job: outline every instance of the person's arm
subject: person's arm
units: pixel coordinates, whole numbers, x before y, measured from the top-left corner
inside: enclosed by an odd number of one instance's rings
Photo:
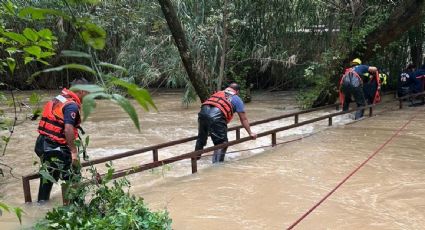
[[[369,66],[368,69],[369,72],[374,73],[379,70],[376,68],[378,67],[373,66]]]
[[[73,164],[74,165],[78,164],[78,152],[75,143],[75,132],[74,134],[75,126],[77,121],[76,120],[79,115],[79,110],[77,105],[73,103],[67,105],[63,108],[64,118],[64,125],[65,123],[64,130],[65,138],[68,146],[71,152],[72,165]]]
[[[240,121],[242,125],[248,133],[253,139],[256,139],[257,135],[257,134],[252,132],[250,128],[249,122],[245,112],[238,112],[238,115],[240,119]]]
[[[67,144],[71,152],[71,154],[72,164],[74,165],[78,163],[78,154],[77,149],[74,142],[75,142],[74,126],[71,124],[65,124],[65,127],[64,132]]]

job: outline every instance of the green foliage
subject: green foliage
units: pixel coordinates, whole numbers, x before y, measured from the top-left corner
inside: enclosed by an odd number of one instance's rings
[[[106,184],[111,181],[112,169],[108,173],[108,177],[103,180],[101,184],[76,188],[78,182],[82,179],[78,176],[68,182],[71,189],[69,196],[81,199],[68,206],[55,209],[47,214],[46,221],[50,224],[37,227],[43,229],[60,229],[64,228],[83,229],[170,229],[171,222],[166,212],[150,212],[145,206],[142,199],[131,196],[123,190],[123,186],[129,186],[128,180],[113,181],[114,186],[110,187]],[[0,12],[5,12],[12,18],[29,22],[38,21],[40,25],[24,27],[22,31],[17,28],[9,29],[1,23],[0,32],[0,45],[8,56],[0,56],[0,71],[7,71],[13,76],[22,61],[24,66],[34,61],[49,65],[50,58],[57,54],[55,48],[58,40],[50,29],[42,28],[48,20],[58,18],[59,22],[68,21],[73,30],[78,31],[83,42],[87,45],[97,50],[104,49],[106,42],[106,31],[101,27],[86,18],[73,13],[71,7],[69,14],[60,9],[31,7],[18,7],[9,1],[0,5]],[[77,63],[64,64],[32,73],[31,79],[43,73],[71,70],[83,71],[95,75],[105,87],[103,77],[111,74],[102,70],[117,71],[127,75],[127,70],[119,65],[99,61],[95,52],[90,50],[90,54],[78,51],[72,51],[66,50],[61,52],[62,57],[77,58],[84,58],[90,60],[91,66]],[[83,103],[84,121],[96,107],[95,99],[99,98],[112,100],[124,109],[129,115],[136,127],[140,131],[139,119],[135,109],[128,99],[116,93],[107,93],[107,89],[94,85],[76,85],[70,90],[83,90],[91,93],[84,98]],[[148,92],[131,83],[116,79],[110,84],[114,87],[118,86],[127,89],[128,93],[135,98],[140,105],[147,110],[149,105],[156,108]],[[55,179],[48,172],[49,165],[41,165],[40,173],[43,179],[56,183]],[[40,97],[32,94],[29,99],[30,105],[39,105]],[[101,2],[94,0],[76,0],[70,2],[77,4],[90,4]],[[87,136],[84,144],[79,141],[78,145],[84,150],[90,140]],[[1,127],[6,130],[9,125],[6,119],[1,119]],[[16,207],[14,211],[21,222],[22,210]],[[7,144],[11,137],[3,136],[0,138]],[[0,208],[9,211],[8,207],[0,202]],[[86,197],[92,198],[91,202],[83,203]],[[33,116],[39,114],[41,110],[35,110]],[[2,23],[4,19],[2,13],[0,19]],[[96,170],[92,167],[93,176]],[[12,104],[16,108],[15,99]],[[10,133],[14,132],[12,127]]]
[[[97,4],[102,0],[70,0],[68,1],[72,4],[78,4],[76,5],[85,4],[89,4],[93,5]]]
[[[56,41],[56,37],[54,37],[49,29],[44,29],[37,31],[31,28],[25,28],[22,33],[8,32],[4,30],[0,30],[0,44],[4,47],[7,52],[9,56],[4,59],[0,59],[0,65],[7,66],[10,73],[13,76],[17,65],[17,60],[24,60],[24,65],[25,65],[33,61],[37,61],[46,65],[48,65],[46,60],[50,58],[55,55],[53,45]]]
[[[144,109],[148,111],[149,110],[148,105],[152,106],[153,108],[157,109],[149,94],[147,90],[137,87],[137,85],[129,83],[119,79],[115,78],[113,78],[110,83],[113,85],[120,86],[126,89],[127,89],[128,94],[130,94]]]
[[[41,101],[41,99],[40,95],[36,93],[32,93],[29,99],[30,104],[36,106],[34,105],[38,105]]]
[[[130,117],[137,129],[140,131],[140,125],[139,121],[138,116],[134,108],[128,100],[124,97],[118,94],[112,94],[111,99],[114,102],[121,106],[122,108]]]
[[[77,51],[71,50],[64,50],[61,52],[61,56],[66,57],[84,58],[86,58],[90,60],[92,58],[91,55],[84,52]]]
[[[326,70],[326,64],[313,62],[305,69],[304,76],[305,81],[304,82],[303,90],[300,90],[296,97],[298,103],[300,107],[304,109],[312,106],[314,101],[318,98],[323,89],[331,87],[329,76],[330,72]]]
[[[118,94],[111,94],[105,93],[105,89],[96,85],[76,85],[72,87],[71,86],[70,90],[81,90],[86,91],[91,93],[85,96],[83,100],[82,108],[83,114],[83,121],[85,121],[94,109],[96,106],[95,99],[108,99],[117,104],[128,114],[136,127],[140,132],[140,125],[137,113],[135,109],[128,99]],[[148,110],[148,104],[157,109],[151,98],[147,90],[141,89],[134,84],[130,83],[117,79],[116,79],[110,83],[125,88],[134,99],[146,110]]]
[[[104,62],[100,62],[99,65],[99,66],[103,67],[107,67],[110,68],[124,72],[124,74],[128,74],[128,73],[127,69],[121,66],[109,63]]]
[[[20,223],[22,224],[22,214],[25,213],[21,208],[17,207],[14,208],[9,206],[6,204],[2,202],[0,202],[0,216],[1,216],[3,211],[10,212],[12,209],[13,211],[17,217]]]
[[[65,13],[63,11],[51,9],[38,8],[34,7],[25,7],[27,8],[23,8],[19,13],[18,16],[22,18],[27,18],[35,20],[45,20],[48,15],[59,16],[64,18],[65,19],[70,20],[70,17]]]
[[[92,23],[86,23],[82,26],[84,29],[81,33],[83,39],[85,43],[96,49],[100,50],[103,49],[105,45],[106,33],[104,29]]]
[[[34,229],[135,229],[158,230],[164,230],[171,229],[171,221],[166,211],[151,212],[144,203],[142,198],[138,198],[123,190],[131,185],[127,179],[111,181],[114,170],[107,164],[109,168],[105,177],[97,184],[77,188],[70,186],[68,197],[74,201],[70,204],[66,206],[55,208],[47,213],[45,219],[38,223]],[[93,175],[96,175],[96,169],[91,169]]]
[[[1,214],[1,210],[3,210],[9,212],[11,212],[9,210],[9,206],[1,202],[0,203],[0,216]]]
[[[13,75],[16,65],[16,63],[15,59],[11,58],[7,58],[6,60],[7,66],[8,66],[11,73]]]
[[[83,71],[88,72],[92,74],[95,74],[95,72],[92,68],[85,65],[77,64],[65,64],[67,65],[63,65],[52,68],[45,69],[41,71],[35,72],[36,73],[32,74],[32,78],[33,78],[41,74],[42,73],[52,72],[57,71],[61,71],[65,69],[71,69]]]
[[[182,99],[182,103],[187,107],[192,103],[196,101],[197,95],[194,88],[193,87],[191,83],[190,85],[189,81],[186,86],[184,95]]]
[[[171,220],[168,215],[167,211],[160,211],[154,212],[149,210],[144,203],[142,198],[138,198],[129,194],[130,182],[125,178],[117,180],[113,180],[114,170],[111,163],[106,163],[107,173],[101,178],[94,165],[86,169],[90,178],[84,178],[81,173],[73,173],[70,180],[66,181],[63,186],[67,188],[65,194],[65,199],[70,201],[68,205],[55,208],[47,213],[44,219],[40,221],[35,225],[35,229],[127,229],[166,230],[171,229]],[[79,150],[79,155],[83,155],[86,160],[85,151],[89,143],[89,136],[84,139],[76,140],[75,143]],[[56,183],[51,176],[41,173],[44,179],[50,180]],[[48,165],[43,163],[41,172],[45,171],[47,172]],[[60,165],[59,162],[55,163]]]
[[[235,71],[235,67],[230,69],[228,74],[232,80],[240,85],[240,88],[239,95],[244,102],[248,102],[251,100],[251,96],[248,92],[250,87],[247,83],[247,74],[251,68],[246,66],[247,67],[243,67],[243,69],[239,71]]]

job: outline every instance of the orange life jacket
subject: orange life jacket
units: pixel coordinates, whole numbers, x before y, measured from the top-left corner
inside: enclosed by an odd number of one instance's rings
[[[80,111],[81,102],[77,95],[71,91],[64,88],[61,94],[56,97],[52,100],[46,103],[43,110],[42,117],[39,123],[38,131],[39,133],[48,137],[55,142],[61,144],[67,144],[64,131],[65,127],[64,120],[63,108],[70,103],[75,103],[78,107]],[[78,127],[81,119],[77,119],[77,123],[74,127],[75,138],[79,137],[78,136]]]
[[[350,67],[352,68],[346,68],[344,72],[344,73],[340,79],[339,86],[339,97],[341,106],[343,106],[345,98],[345,96],[342,92],[341,88],[344,78],[349,75],[348,74],[352,73],[355,77],[359,78],[360,82],[363,82],[362,78],[360,77],[358,73],[354,71],[354,67]]]
[[[234,89],[233,89],[229,87],[223,91],[219,91],[215,93],[208,99],[202,104],[205,105],[211,105],[220,109],[224,115],[226,119],[227,123],[228,123],[232,120],[234,111],[233,107],[231,103],[231,97],[237,93]]]

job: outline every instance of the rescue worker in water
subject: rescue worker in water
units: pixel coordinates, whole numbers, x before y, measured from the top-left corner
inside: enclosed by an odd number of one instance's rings
[[[346,69],[343,75],[340,80],[340,101],[343,106],[343,111],[347,111],[349,109],[349,105],[352,100],[351,97],[353,96],[358,108],[366,105],[365,98],[363,90],[363,81],[361,76],[368,72],[373,73],[377,72],[377,68],[373,66],[363,65],[361,63],[361,59],[357,58],[351,61],[351,67]],[[355,114],[355,119],[359,119],[359,118],[363,117],[364,110],[358,110]]]
[[[88,93],[87,91],[79,90],[70,91],[64,87],[61,94],[45,104],[41,119],[39,123],[38,130],[39,135],[36,141],[35,152],[40,158],[42,165],[41,170],[46,170],[57,182],[58,179],[69,180],[75,175],[80,173],[78,169],[79,162],[77,149],[74,142],[78,136],[78,129],[81,121],[80,114],[81,104],[83,99]],[[54,183],[41,176],[38,195],[38,202],[41,203],[50,199],[50,192]],[[87,79],[81,78],[74,80],[71,84],[72,86],[88,84]]]
[[[238,95],[240,88],[237,83],[231,83],[225,90],[216,92],[207,100],[202,104],[200,112],[198,114],[198,135],[196,143],[195,150],[199,150],[203,149],[207,142],[208,135],[209,133],[214,144],[217,145],[228,142],[227,133],[227,125],[232,119],[235,112],[238,113],[239,118],[242,125],[251,137],[256,140],[257,134],[251,131],[248,119],[245,113],[244,104],[240,97]],[[223,162],[227,148],[215,150],[212,159],[212,163]]]

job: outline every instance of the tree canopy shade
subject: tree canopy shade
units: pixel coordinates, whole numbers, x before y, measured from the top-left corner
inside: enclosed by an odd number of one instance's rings
[[[368,60],[371,56],[377,52],[379,52],[379,48],[383,48],[387,47],[390,43],[395,41],[399,39],[402,35],[418,24],[423,23],[423,19],[425,7],[424,0],[405,0],[407,1],[402,1],[398,7],[394,9],[388,19],[378,26],[375,30],[368,34],[365,38],[364,45],[361,45],[354,50],[350,55],[350,57],[356,56],[356,53],[362,54],[363,59]]]
[[[300,97],[301,101],[316,101],[315,106],[335,100],[336,77],[352,57],[360,57],[365,62],[386,68],[393,77],[408,62],[422,63],[423,31],[423,1],[403,0],[392,1],[362,0],[356,1],[334,0],[313,1],[309,0],[215,0],[207,1],[203,0],[89,1],[51,1],[47,0],[31,1],[15,0],[15,9],[2,1],[0,20],[6,35],[23,32],[26,27],[48,27],[57,38],[51,48],[60,53],[64,50],[73,50],[89,53],[97,60],[120,65],[128,70],[125,80],[144,87],[176,87],[185,88],[183,103],[193,102],[197,96],[203,101],[210,91],[218,90],[231,81],[238,81],[242,86],[242,92],[250,85],[258,89],[303,89]],[[74,76],[89,77],[87,73],[71,70],[63,73],[51,72],[41,75],[34,84],[26,84],[28,76],[44,68],[41,61],[46,61],[55,67],[75,62],[75,57],[64,57],[54,55],[23,66],[16,62],[14,77],[2,79],[20,88],[56,88]],[[23,11],[23,14],[49,18],[51,13],[56,14],[57,19],[40,21],[24,20],[12,20],[12,15],[29,7],[49,10],[45,11]],[[81,20],[77,30],[70,24],[71,16],[59,15],[60,11],[71,12],[78,19],[89,19],[98,24],[105,31],[98,31]],[[14,65],[6,60],[8,53],[2,48],[0,57],[7,64]],[[92,47],[88,50],[83,44],[85,40],[92,40]],[[37,50],[31,48],[23,51],[36,54]],[[88,59],[82,59],[88,66],[92,65]],[[95,49],[104,46],[102,50]]]

